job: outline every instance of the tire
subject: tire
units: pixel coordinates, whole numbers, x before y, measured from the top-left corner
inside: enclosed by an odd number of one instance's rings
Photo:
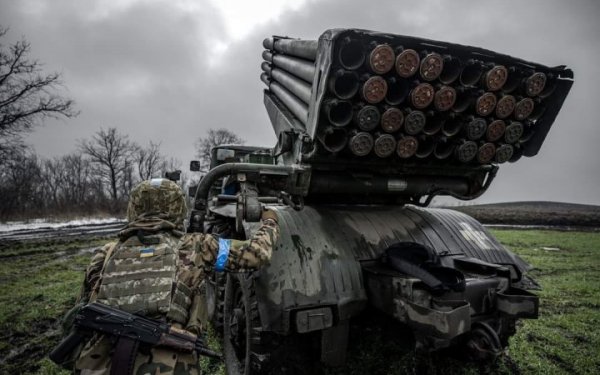
[[[223,332],[223,343],[227,375],[244,375],[259,374],[263,372],[267,355],[261,354],[264,350],[260,347],[261,337],[261,326],[256,297],[253,286],[253,278],[251,274],[228,274],[225,289]]]
[[[254,287],[254,278],[252,274],[228,274],[225,289],[223,337],[223,346],[227,375],[249,375],[266,374],[289,375],[307,375],[316,373],[318,346],[316,342],[320,336],[316,333],[300,335],[283,336],[270,332],[263,332]]]

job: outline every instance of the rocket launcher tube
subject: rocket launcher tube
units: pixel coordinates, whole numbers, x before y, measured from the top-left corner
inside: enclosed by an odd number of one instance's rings
[[[274,65],[312,84],[315,73],[315,66],[313,62],[294,57],[274,54],[269,51],[263,51],[262,56],[265,61],[270,62]]]
[[[305,82],[286,72],[280,69],[271,69],[270,72],[265,72],[275,81],[279,83],[299,98],[308,105],[310,101],[311,95],[311,86]]]
[[[305,59],[315,61],[317,54],[318,41],[314,40],[306,40],[282,38],[275,38],[271,37],[263,40],[263,47],[269,50],[273,50],[282,53],[299,57]]]
[[[308,118],[308,109],[307,105],[280,84],[272,80],[268,86],[272,93],[299,119],[305,126]],[[268,76],[264,78],[261,76],[262,81],[268,80]],[[262,74],[266,76],[266,72]]]

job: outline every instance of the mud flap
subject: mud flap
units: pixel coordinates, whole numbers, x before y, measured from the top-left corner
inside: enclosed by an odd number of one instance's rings
[[[521,289],[512,287],[503,292],[498,292],[496,295],[496,307],[499,312],[505,315],[516,318],[532,318],[534,319],[538,317],[539,305],[539,297],[536,295]]]
[[[469,331],[471,327],[470,304],[465,301],[432,300],[432,307],[423,306],[402,298],[395,298],[396,310],[396,316],[407,323],[414,331],[426,336],[430,336],[445,340],[450,340],[457,336]]]

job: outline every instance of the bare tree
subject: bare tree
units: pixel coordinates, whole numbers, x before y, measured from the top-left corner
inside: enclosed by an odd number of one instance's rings
[[[216,146],[224,144],[245,144],[244,140],[234,133],[224,128],[219,129],[209,129],[206,137],[199,138],[196,143],[197,152],[197,156],[200,160],[203,170],[208,170],[210,163],[211,154],[211,149]]]
[[[138,147],[134,154],[134,159],[137,165],[137,169],[140,180],[146,180],[153,177],[159,177],[161,168],[165,161],[164,157],[160,152],[160,143],[155,143],[151,141],[147,147]]]
[[[73,108],[74,102],[57,94],[57,89],[62,85],[60,74],[56,73],[46,74],[42,72],[42,65],[39,61],[29,59],[30,45],[25,39],[6,46],[1,41],[6,36],[8,29],[0,26],[0,159],[5,159],[11,150],[24,148],[22,137],[24,133],[28,132],[46,118],[72,117],[78,114]]]
[[[79,146],[81,151],[90,157],[90,161],[97,167],[94,171],[108,187],[110,197],[113,203],[113,209],[115,209],[120,200],[129,191],[127,189],[131,183],[131,168],[132,156],[138,146],[134,142],[130,141],[128,136],[118,132],[116,128],[110,128],[106,130],[102,129],[95,134],[91,140],[81,140]]]

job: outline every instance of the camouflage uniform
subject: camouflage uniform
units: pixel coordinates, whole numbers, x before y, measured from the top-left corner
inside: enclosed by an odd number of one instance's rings
[[[96,301],[118,307],[129,312],[144,311],[148,317],[166,319],[176,326],[197,334],[201,334],[199,287],[206,272],[211,271],[216,265],[224,270],[249,270],[256,269],[269,262],[273,247],[277,240],[279,230],[275,214],[271,211],[265,211],[262,226],[250,240],[244,241],[217,239],[210,235],[193,233],[184,235],[185,200],[180,188],[174,183],[164,178],[143,182],[132,190],[128,210],[128,224],[119,234],[119,241],[107,244],[94,255],[85,275],[80,301],[84,303]],[[197,354],[186,354],[162,348],[139,350],[135,362],[133,374],[199,374]],[[111,365],[111,352],[114,345],[107,336],[97,335],[85,346],[76,362],[76,372],[83,374],[109,374]],[[160,237],[160,244],[152,245],[152,255],[146,256],[144,242]],[[158,267],[155,260],[151,267],[143,265],[161,253],[164,259]],[[176,267],[169,267],[170,251],[176,259]],[[168,293],[167,305],[160,304],[160,297]],[[166,273],[175,277],[175,281],[164,277]],[[130,249],[136,249],[135,255],[127,254]],[[129,275],[137,272],[134,280]],[[154,304],[150,299],[159,300]],[[136,294],[136,290],[146,292]]]

